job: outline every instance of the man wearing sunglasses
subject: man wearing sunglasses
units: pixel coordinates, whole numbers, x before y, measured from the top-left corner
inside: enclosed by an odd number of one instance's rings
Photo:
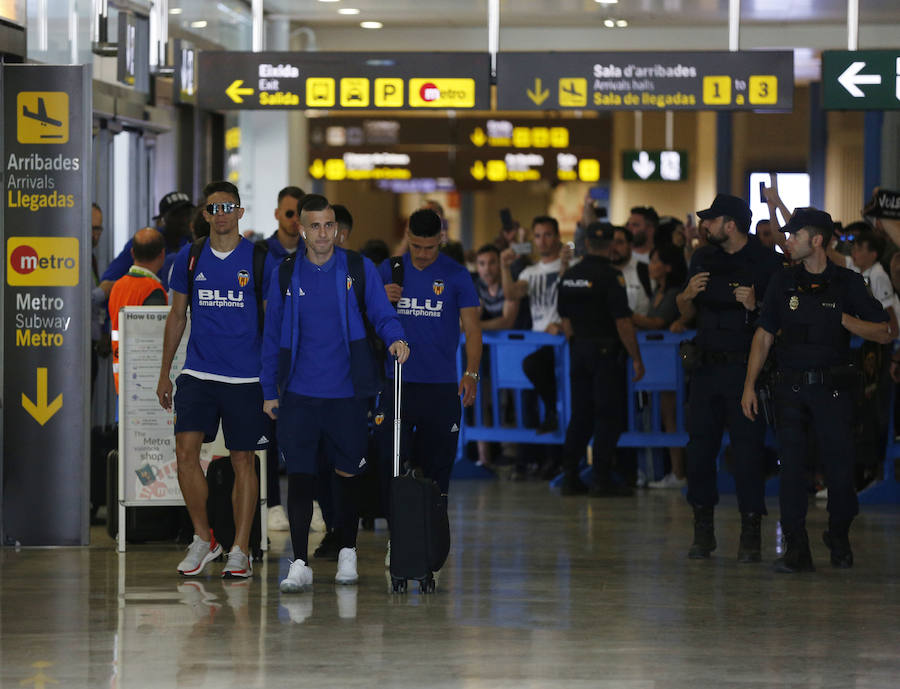
[[[379,370],[366,330],[370,327],[383,340],[390,354],[403,363],[410,354],[399,319],[389,302],[375,266],[369,260],[335,245],[339,230],[332,207],[324,196],[308,195],[301,206],[301,234],[306,244],[306,254],[284,264],[271,276],[266,309],[261,375],[265,412],[278,420],[279,451],[288,469],[288,510],[294,559],[279,589],[285,593],[297,593],[310,589],[314,575],[308,564],[308,534],[311,521],[319,447],[324,447],[337,478],[340,538],[336,584],[354,584],[358,582],[356,544],[360,484],[357,476],[365,470],[368,459],[367,401],[380,390]]]
[[[250,531],[259,491],[253,459],[256,450],[267,446],[268,423],[261,411],[263,398],[259,380],[261,341],[255,293],[253,262],[254,244],[240,236],[238,224],[244,213],[237,188],[226,180],[208,184],[203,193],[207,203],[203,216],[210,226],[210,238],[204,245],[193,267],[193,287],[189,287],[190,244],[180,251],[173,265],[171,281],[172,307],[165,326],[162,363],[156,395],[164,409],[175,407],[175,434],[179,484],[196,533],[186,556],[176,569],[184,576],[196,576],[223,551],[211,530],[206,509],[207,484],[199,462],[201,444],[215,439],[220,421],[235,473],[234,493],[235,540],[222,573],[223,578],[246,578],[252,576],[252,567],[248,556]],[[190,293],[191,329],[184,366],[178,378],[174,402],[170,369],[186,324]]]

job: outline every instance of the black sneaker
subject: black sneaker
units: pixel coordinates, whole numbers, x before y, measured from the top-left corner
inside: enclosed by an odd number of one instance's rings
[[[317,559],[321,559],[337,561],[339,550],[338,537],[335,530],[328,530],[319,545],[314,552],[313,557]]]

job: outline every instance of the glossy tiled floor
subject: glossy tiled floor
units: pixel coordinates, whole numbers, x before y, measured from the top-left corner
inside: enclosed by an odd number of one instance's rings
[[[851,571],[832,570],[818,538],[826,517],[821,507],[810,512],[817,573],[793,577],[772,574],[769,563],[775,556],[775,517],[765,520],[765,563],[739,566],[734,559],[739,524],[733,501],[725,500],[716,517],[720,548],[710,562],[688,561],[684,555],[690,540],[689,512],[680,495],[668,492],[608,500],[557,497],[538,484],[459,482],[450,489],[454,545],[435,596],[389,595],[383,564],[385,531],[360,534],[360,586],[338,589],[332,584],[335,563],[315,563],[316,581],[312,594],[280,595],[277,583],[287,570],[287,537],[275,534],[267,562],[258,566],[254,580],[229,585],[218,578],[219,563],[211,566],[206,577],[185,581],[173,573],[182,551],[174,545],[134,546],[121,556],[100,528],[90,549],[0,550],[0,684],[3,688],[198,687],[447,687],[471,689],[717,687],[900,687],[900,537],[900,510],[868,508],[853,529],[858,565]]]

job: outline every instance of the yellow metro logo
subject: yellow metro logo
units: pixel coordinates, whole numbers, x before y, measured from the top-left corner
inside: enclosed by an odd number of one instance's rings
[[[25,237],[10,237],[7,242],[7,283],[12,286],[74,286],[79,284],[79,239],[71,237],[51,238]]]
[[[414,78],[409,80],[409,107],[438,108],[473,108],[475,104],[476,87],[474,78],[436,78],[432,79]]]
[[[17,141],[22,144],[62,144],[69,142],[69,98],[67,92],[19,92],[17,96]]]

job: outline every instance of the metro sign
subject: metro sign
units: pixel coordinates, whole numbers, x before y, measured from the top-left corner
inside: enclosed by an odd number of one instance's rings
[[[823,100],[825,109],[860,110],[887,110],[900,109],[900,50],[878,50],[876,51],[827,51],[823,53]]]

